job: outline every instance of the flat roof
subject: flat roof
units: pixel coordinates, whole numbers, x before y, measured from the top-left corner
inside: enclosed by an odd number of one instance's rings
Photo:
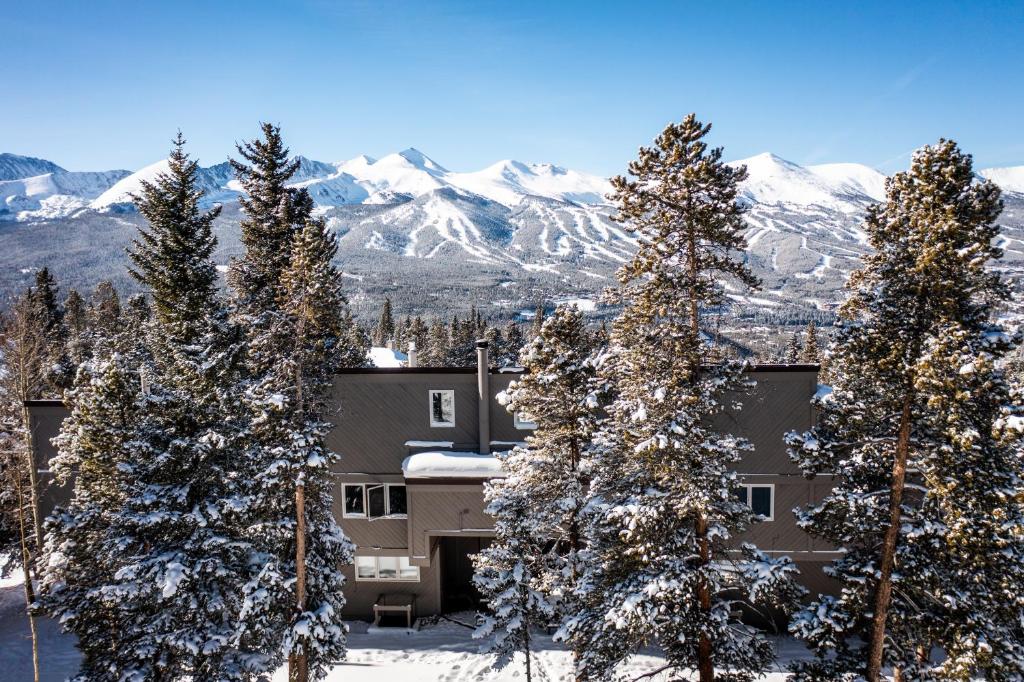
[[[339,375],[356,374],[475,374],[477,370],[476,366],[464,367],[397,367],[379,368],[375,367],[361,368],[345,368],[336,370],[335,374]],[[746,371],[753,372],[802,372],[819,371],[821,365],[804,363],[794,364],[765,363],[750,365]],[[512,368],[490,369],[489,374],[521,374],[526,371],[522,368]]]

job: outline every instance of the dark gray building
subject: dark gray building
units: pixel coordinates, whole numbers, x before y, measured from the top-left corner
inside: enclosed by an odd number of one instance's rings
[[[534,425],[502,407],[495,398],[520,372],[488,369],[486,348],[478,348],[478,367],[466,368],[352,369],[337,374],[333,389],[334,413],[328,416],[335,425],[327,445],[341,455],[336,474],[335,514],[345,533],[356,545],[355,564],[344,568],[348,580],[346,617],[372,617],[374,604],[382,597],[414,597],[417,616],[461,609],[475,605],[470,556],[489,543],[493,534],[491,518],[484,512],[483,482],[499,472],[493,452],[506,450],[524,441]],[[743,409],[723,416],[722,427],[749,439],[756,446],[739,465],[748,504],[768,520],[755,525],[744,537],[768,552],[789,555],[800,565],[804,582],[813,592],[830,590],[821,567],[837,555],[831,548],[809,537],[797,527],[791,510],[822,498],[832,485],[829,476],[806,481],[786,455],[783,437],[787,431],[808,429],[814,417],[810,401],[817,388],[817,367],[804,365],[754,367],[750,374],[757,387],[742,399]],[[56,453],[50,441],[68,412],[58,400],[29,402],[38,466],[46,483],[47,462]],[[47,513],[68,492],[50,485],[41,501]]]

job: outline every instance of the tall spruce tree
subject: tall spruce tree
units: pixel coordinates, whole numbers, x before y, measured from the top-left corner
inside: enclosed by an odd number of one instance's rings
[[[233,261],[229,267],[228,280],[235,297],[236,315],[250,315],[248,325],[258,327],[272,324],[272,320],[263,318],[277,309],[279,278],[289,264],[292,238],[310,216],[313,208],[313,201],[305,188],[291,188],[287,185],[300,166],[300,159],[290,159],[278,126],[268,123],[260,123],[262,138],[236,145],[242,160],[229,160],[244,193],[238,200],[245,218],[240,222],[241,240],[246,252],[241,258]]]
[[[818,364],[821,358],[820,345],[817,329],[815,322],[812,320],[807,325],[804,337],[805,339],[803,347],[800,353],[800,361],[804,363],[813,364]]]
[[[672,124],[628,166],[633,179],[614,177],[612,197],[620,210],[616,217],[638,240],[638,252],[617,272],[621,288],[611,296],[625,305],[614,325],[601,372],[616,396],[607,409],[608,419],[595,436],[589,457],[588,546],[577,593],[581,608],[565,629],[580,657],[576,675],[586,679],[607,679],[617,664],[646,642],[657,641],[665,652],[666,669],[679,676],[694,668],[702,682],[714,680],[716,666],[728,679],[749,680],[766,669],[774,657],[770,643],[754,629],[729,621],[737,600],[788,602],[795,590],[790,579],[795,569],[788,558],[771,559],[747,544],[740,553],[730,552],[729,540],[754,519],[740,498],[735,466],[750,445],[740,437],[714,429],[714,416],[724,410],[728,391],[743,391],[742,364],[727,359],[708,365],[709,348],[700,329],[701,309],[721,303],[724,294],[717,278],[727,276],[745,286],[757,283],[746,267],[732,256],[743,247],[743,208],[737,201],[737,186],[747,172],[722,163],[722,149],[709,149],[703,140],[711,128],[690,115],[678,124]]]
[[[881,679],[883,666],[892,666],[896,677],[927,680],[1014,679],[1024,678],[1024,647],[1020,617],[1024,610],[1024,526],[1021,394],[1008,384],[999,364],[1014,342],[996,324],[995,310],[1010,294],[990,263],[1003,254],[995,244],[1001,201],[995,184],[975,181],[971,158],[949,140],[916,151],[910,169],[887,180],[885,204],[870,209],[865,226],[873,251],[850,280],[833,351],[833,392],[818,402],[820,421],[810,432],[790,435],[791,455],[807,475],[829,473],[836,477],[833,489],[823,501],[798,515],[801,527],[845,550],[827,572],[843,586],[838,597],[821,597],[796,618],[792,629],[818,652],[818,660],[797,667],[801,679],[863,677],[874,682]]]
[[[495,517],[496,537],[492,545],[477,555],[475,581],[494,612],[478,630],[478,637],[498,631],[495,645],[503,664],[515,650],[525,652],[529,664],[529,627],[563,620],[576,611],[574,596],[584,547],[583,508],[587,484],[583,456],[598,423],[596,371],[591,359],[591,339],[582,314],[574,307],[560,306],[545,320],[540,333],[522,351],[520,359],[527,372],[498,397],[510,412],[532,420],[537,428],[526,438],[526,447],[518,447],[500,456],[506,477],[489,482],[485,487],[488,513]]]
[[[249,391],[260,411],[252,432],[259,446],[262,468],[257,480],[263,541],[274,556],[264,567],[260,583],[272,598],[248,613],[251,618],[263,607],[266,620],[264,638],[268,647],[282,645],[289,662],[289,678],[295,682],[324,677],[331,665],[345,658],[345,630],[338,620],[345,602],[342,592],[344,580],[339,565],[352,563],[352,547],[336,523],[332,510],[333,466],[338,456],[326,447],[325,440],[330,428],[325,415],[333,375],[345,351],[342,324],[343,297],[340,274],[332,263],[338,247],[321,220],[311,220],[294,236],[289,267],[282,273],[280,297],[281,313],[273,330],[274,348],[262,350],[278,353],[281,360]],[[279,494],[281,489],[292,491],[291,497]]]
[[[332,519],[329,468],[335,457],[323,448],[326,429],[322,405],[324,386],[337,366],[356,363],[351,342],[359,327],[352,325],[345,331],[344,299],[340,291],[340,275],[329,262],[337,250],[322,223],[309,219],[313,204],[307,192],[285,186],[300,162],[289,158],[277,127],[263,124],[264,139],[239,145],[239,151],[251,165],[232,161],[247,196],[240,201],[246,217],[241,224],[245,254],[232,264],[228,279],[234,290],[234,316],[244,328],[247,349],[245,362],[250,384],[242,402],[251,423],[245,450],[260,469],[250,482],[255,517],[253,532],[266,549],[262,572],[249,588],[246,618],[260,624],[251,631],[268,655],[288,658],[290,679],[299,682],[325,673],[326,666],[340,659],[344,651],[344,632],[336,623],[342,601],[339,563],[350,562],[349,547]]]
[[[795,364],[800,360],[801,354],[801,346],[798,332],[794,331],[790,338],[789,342],[786,348],[784,361],[788,364]]]
[[[526,342],[519,324],[514,320],[510,320],[505,326],[503,332],[503,351],[498,360],[499,366],[514,366],[518,361],[519,356]]]
[[[391,301],[389,297],[385,298],[378,321],[373,330],[372,338],[374,346],[383,347],[389,342],[395,341],[395,335],[396,329],[393,316]]]
[[[168,160],[168,171],[143,184],[135,203],[147,222],[129,252],[134,268],[130,271],[154,300],[151,321],[143,298],[133,298],[121,316],[124,329],[106,340],[97,361],[88,364],[70,395],[72,414],[62,428],[57,470],[64,479],[78,471],[72,503],[55,515],[47,545],[46,606],[78,636],[84,653],[82,679],[242,679],[265,672],[271,658],[254,649],[240,618],[247,583],[259,564],[261,552],[244,534],[248,527],[245,484],[252,472],[240,444],[235,335],[226,322],[226,310],[216,293],[216,268],[209,258],[216,244],[210,227],[219,210],[200,211],[201,190],[196,187],[197,164],[185,154],[180,133]],[[91,572],[78,567],[86,550],[103,554]]]

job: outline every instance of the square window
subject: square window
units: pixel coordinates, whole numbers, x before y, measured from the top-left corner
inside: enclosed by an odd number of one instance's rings
[[[379,567],[378,574],[379,579],[384,580],[394,580],[398,579],[399,569],[399,557],[377,557],[378,567]]]
[[[518,429],[536,429],[537,425],[532,416],[524,412],[518,411],[514,415],[514,426]]]
[[[430,390],[429,394],[430,400],[430,423],[431,427],[455,427],[454,390]]]
[[[385,491],[385,487],[382,483],[381,485],[367,486],[368,517],[375,518],[381,517],[386,515]]]
[[[377,579],[377,566],[375,557],[359,556],[355,557],[356,573],[357,579],[368,580]]]
[[[344,485],[344,503],[343,516],[348,517],[362,517],[366,515],[364,495],[364,487],[361,485]]]
[[[387,485],[388,497],[388,514],[394,516],[403,516],[407,515],[407,506],[406,485]]]

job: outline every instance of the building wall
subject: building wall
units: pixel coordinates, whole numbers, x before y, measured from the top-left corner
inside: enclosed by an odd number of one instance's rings
[[[417,594],[417,611],[422,615],[440,610],[440,565],[436,549],[438,538],[462,535],[491,536],[492,519],[484,513],[483,488],[479,481],[405,481],[401,467],[404,457],[427,448],[406,446],[407,441],[452,441],[454,450],[477,451],[479,444],[478,386],[475,369],[352,370],[337,376],[333,386],[334,412],[328,416],[336,426],[328,436],[328,445],[342,456],[334,470],[336,482],[334,507],[340,526],[356,546],[356,555],[404,556],[420,568],[420,582],[355,581],[353,567],[344,567],[348,577],[346,617],[368,617],[378,594],[385,592]],[[809,402],[817,387],[815,370],[787,368],[783,371],[764,369],[750,373],[757,384],[748,392],[735,396],[742,408],[716,417],[715,427],[750,439],[755,449],[743,457],[737,468],[744,483],[774,485],[774,520],[757,523],[736,541],[752,541],[765,551],[789,554],[800,564],[806,585],[814,592],[835,590],[820,569],[837,554],[831,548],[798,529],[792,510],[820,500],[832,486],[829,476],[806,481],[787,456],[783,438],[787,431],[809,429],[815,416]],[[406,518],[344,518],[342,486],[346,483],[406,483],[408,511]],[[51,441],[68,411],[58,403],[40,401],[30,407],[40,470],[45,472],[49,459],[56,453]],[[491,372],[489,407],[491,441],[522,442],[530,431],[516,428],[513,417],[495,398],[517,375]],[[447,389],[455,391],[455,427],[430,426],[430,389]],[[43,494],[44,511],[48,513],[57,501],[67,499],[69,490],[52,486]]]

